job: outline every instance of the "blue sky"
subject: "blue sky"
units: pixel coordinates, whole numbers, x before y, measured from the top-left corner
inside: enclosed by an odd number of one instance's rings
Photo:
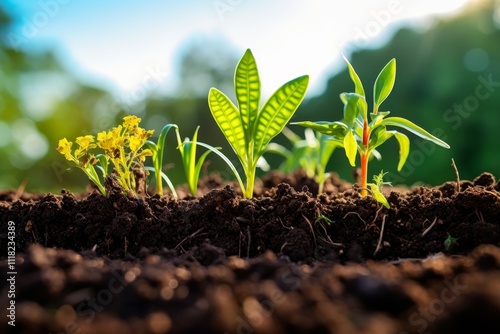
[[[424,0],[420,1],[402,0],[356,0],[344,1],[316,0],[190,0],[186,1],[164,0],[109,0],[105,1],[89,0],[4,0],[9,10],[19,17],[10,35],[13,43],[22,48],[35,49],[50,47],[55,48],[61,59],[83,79],[100,85],[118,94],[133,91],[152,72],[156,72],[160,84],[156,89],[167,93],[175,89],[175,60],[180,48],[190,39],[201,34],[228,41],[233,49],[243,52],[247,48],[251,48],[257,60],[265,93],[270,92],[289,79],[304,74],[311,74],[311,94],[320,93],[328,76],[339,68],[341,54],[362,46],[374,46],[388,39],[396,28],[406,24],[422,27],[431,25],[430,14],[448,15],[465,4],[468,0]]]

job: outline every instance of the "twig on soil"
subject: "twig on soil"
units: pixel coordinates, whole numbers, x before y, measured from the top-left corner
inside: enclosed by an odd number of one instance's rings
[[[324,242],[333,246],[343,247],[344,245],[341,243],[334,243],[331,239],[327,232],[325,226],[322,224],[324,223],[319,222],[318,224],[323,230],[325,234],[325,237],[329,240],[324,240],[326,239],[322,237],[320,233],[318,233],[319,238]]]
[[[124,254],[127,254],[128,245],[128,241],[125,235],[124,240]]]
[[[345,219],[349,214],[353,214],[357,215],[360,220],[366,225],[367,225],[365,221],[363,220],[359,214],[359,213],[352,211],[354,212],[349,212],[341,219]]]
[[[385,220],[387,215],[383,215],[382,220],[382,224],[379,237],[378,243],[373,255],[374,256],[376,255],[381,248],[383,235],[385,224]]]
[[[317,243],[313,227],[310,221],[302,214],[302,216],[309,225],[311,232],[312,233],[314,242],[316,247],[317,247]]]
[[[174,249],[177,250],[178,248],[179,247],[186,241],[194,237],[203,230],[206,229],[203,227],[199,229],[190,235],[183,239],[180,243],[176,245]]]
[[[436,216],[435,218],[431,225],[426,229],[425,229],[421,235],[421,237],[424,237],[434,226],[438,220]]]
[[[284,225],[281,219],[282,218],[278,218],[278,220],[279,220],[282,227],[289,230],[293,230],[293,226],[291,226],[289,227]]]
[[[454,168],[457,180],[457,193],[460,193],[460,180],[459,173],[457,167],[453,158],[451,159],[452,161],[452,167]]]
[[[368,227],[373,225],[376,226],[375,223],[375,222],[377,219],[380,212],[383,208],[383,206],[381,206],[376,212],[375,216],[370,225],[369,225],[364,228],[368,229]]]

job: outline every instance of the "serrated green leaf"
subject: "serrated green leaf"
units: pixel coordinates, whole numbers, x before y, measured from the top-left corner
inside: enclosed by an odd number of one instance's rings
[[[381,104],[388,96],[392,90],[395,82],[396,72],[396,61],[393,57],[389,62],[382,70],[379,74],[375,82],[374,87],[374,110],[378,110],[378,108]]]
[[[266,101],[255,122],[255,126],[253,135],[254,141],[254,157],[259,157],[264,151],[270,140],[280,133],[291,118],[304,98],[307,88],[309,80],[309,76],[305,75],[292,80],[286,83],[282,86]]]
[[[386,126],[394,126],[402,128],[407,130],[422,138],[430,141],[442,147],[447,148],[451,148],[448,144],[440,139],[434,136],[428,132],[410,121],[400,117],[390,117],[385,119],[380,123]]]
[[[344,55],[344,60],[346,61],[351,79],[353,82],[355,86],[355,93],[356,93],[362,96],[365,96],[365,92],[363,86],[359,77],[350,63]]]
[[[304,121],[300,122],[294,122],[290,124],[297,125],[312,129],[321,133],[339,138],[343,138],[345,134],[347,129],[347,125],[343,123],[338,121],[334,122],[320,121],[315,122],[309,121]]]
[[[386,198],[383,194],[375,184],[370,183],[369,185],[373,196],[375,200],[383,205],[387,208],[388,208],[389,210],[390,206]]]
[[[247,135],[246,142],[250,142],[251,138],[249,138],[253,130],[254,123],[258,113],[260,103],[261,85],[256,62],[250,49],[247,49],[237,66],[235,73],[235,91],[243,126]]]
[[[410,151],[410,142],[407,136],[403,134],[396,131],[394,131],[394,135],[397,140],[399,144],[399,156],[400,156],[398,165],[397,170],[400,171],[404,165],[406,161]]]
[[[357,151],[357,143],[352,131],[348,131],[344,138],[344,142],[343,143],[345,152],[351,166],[355,166],[355,163]]]
[[[245,143],[245,133],[240,115],[237,109],[226,95],[215,88],[211,88],[209,92],[209,104],[210,110],[214,119],[242,163],[242,164],[247,165],[243,158],[247,156],[247,151]]]

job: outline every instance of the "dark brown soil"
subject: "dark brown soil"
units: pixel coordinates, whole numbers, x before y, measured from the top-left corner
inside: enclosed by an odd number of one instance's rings
[[[403,194],[386,189],[391,208],[387,210],[370,197],[362,198],[355,187],[332,176],[325,188],[328,193],[317,196],[317,185],[301,173],[284,176],[273,172],[256,189],[256,199],[246,200],[216,177],[205,178],[198,198],[187,196],[185,190],[179,189],[181,200],[158,196],[136,197],[126,196],[108,183],[108,198],[97,194],[77,195],[64,191],[59,195],[40,195],[20,194],[13,191],[0,193],[0,249],[7,249],[7,221],[16,223],[17,262],[16,331],[3,320],[0,325],[15,333],[328,333],[469,333],[478,327],[467,327],[470,321],[486,326],[480,333],[500,333],[500,198],[500,186],[491,174],[485,173],[474,180],[461,182],[459,192],[454,181],[435,188],[418,187]],[[7,264],[5,259],[0,266],[1,288],[0,307],[5,313],[7,300],[6,282]]]

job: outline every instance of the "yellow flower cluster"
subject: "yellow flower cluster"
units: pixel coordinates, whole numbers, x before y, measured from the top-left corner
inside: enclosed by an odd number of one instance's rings
[[[108,131],[103,131],[97,134],[97,136],[88,135],[77,137],[75,141],[79,147],[72,152],[73,143],[65,138],[60,140],[57,149],[66,159],[75,163],[88,174],[86,170],[93,167],[98,161],[93,154],[89,153],[90,150],[98,148],[104,150],[104,155],[102,155],[107,162],[111,161],[118,176],[118,181],[126,190],[135,191],[135,178],[132,170],[137,167],[141,168],[146,156],[151,156],[153,152],[149,149],[142,149],[146,142],[153,134],[155,130],[146,130],[138,126],[142,118],[133,115],[123,117],[123,124],[116,127]],[[105,172],[107,167],[101,166]]]

